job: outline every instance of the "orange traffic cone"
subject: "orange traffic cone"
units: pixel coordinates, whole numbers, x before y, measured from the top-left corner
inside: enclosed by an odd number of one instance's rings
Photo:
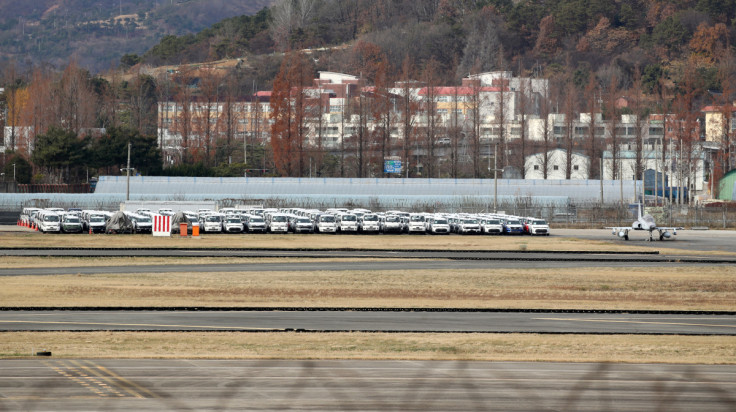
[[[35,231],[38,231],[38,225],[34,223]]]

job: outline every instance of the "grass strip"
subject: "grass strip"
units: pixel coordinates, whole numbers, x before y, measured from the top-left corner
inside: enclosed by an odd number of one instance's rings
[[[343,235],[323,234],[289,235],[253,234],[215,234],[203,235],[199,238],[165,237],[154,237],[150,235],[58,234],[41,234],[37,232],[2,232],[2,246],[7,248],[30,247],[57,247],[61,245],[65,247],[93,248],[97,247],[128,248],[148,247],[153,248],[284,248],[288,249],[311,248],[331,249],[348,247],[358,249],[380,249],[389,247],[396,249],[485,250],[506,250],[601,251],[605,250],[620,251],[628,251],[653,250],[614,242],[583,240],[570,237],[489,236],[372,235]]]
[[[358,271],[158,273],[36,276],[13,276],[0,278],[0,301],[7,307],[112,307],[116,306],[149,307],[368,307],[568,309],[675,310],[732,311],[736,300],[736,266],[671,267],[664,271],[657,267],[604,268],[434,270]]]
[[[104,332],[4,332],[0,345],[0,359],[26,358],[39,350],[51,350],[53,358],[105,358],[128,359],[169,358],[204,359],[368,359],[423,360],[548,361],[652,363],[717,364],[736,364],[736,338],[712,336],[564,335],[493,334],[467,334],[305,333],[248,333]]]

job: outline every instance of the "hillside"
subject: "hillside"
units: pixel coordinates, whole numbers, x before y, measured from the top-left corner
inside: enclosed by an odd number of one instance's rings
[[[234,55],[270,53],[275,50],[314,48],[344,44],[353,45],[344,51],[328,53],[318,56],[315,69],[370,74],[365,65],[370,59],[385,56],[396,78],[407,56],[418,74],[431,60],[441,81],[451,83],[471,72],[503,69],[548,76],[571,72],[577,87],[584,85],[592,75],[606,80],[615,74],[623,88],[630,86],[637,66],[648,91],[654,92],[662,80],[669,82],[681,75],[684,62],[689,59],[695,63],[704,89],[717,90],[720,86],[716,79],[717,61],[729,44],[735,45],[736,0],[680,0],[676,1],[624,0],[550,0],[542,2],[529,0],[418,1],[408,0],[276,0],[270,11],[270,27],[251,18],[225,20],[195,35],[179,37],[171,36],[144,54],[144,62],[152,65],[182,63],[219,59]]]
[[[226,18],[243,15],[251,15],[271,4],[273,0],[255,0],[241,1],[219,0],[37,0],[22,2],[11,0],[0,0],[0,61],[14,59],[23,65],[47,63],[60,67],[67,63],[71,56],[75,56],[80,65],[94,72],[105,70],[118,63],[122,55],[129,54],[141,54],[155,45],[168,35],[180,36],[201,31]]]

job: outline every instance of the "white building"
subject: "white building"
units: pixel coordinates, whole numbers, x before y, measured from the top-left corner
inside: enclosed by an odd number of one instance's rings
[[[566,179],[567,171],[567,151],[563,149],[555,149],[548,152],[547,176],[547,180],[562,180]],[[542,152],[534,155],[527,156],[525,160],[526,176],[527,179],[544,179],[544,156]],[[578,153],[572,152],[572,169],[570,173],[571,180],[583,180],[588,179],[588,157]]]

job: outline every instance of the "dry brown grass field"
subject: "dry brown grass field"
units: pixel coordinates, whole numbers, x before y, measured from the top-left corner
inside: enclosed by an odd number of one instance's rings
[[[197,359],[386,359],[431,360],[543,361],[721,364],[736,364],[736,348],[733,337],[703,336],[585,335],[485,334],[297,333],[254,333],[104,332],[18,332],[3,334],[0,340],[0,358],[8,359],[29,357],[33,351],[50,350],[54,358],[174,358]]]
[[[603,268],[440,270],[429,272],[417,270],[376,271],[316,271],[165,273],[31,276],[0,277],[0,301],[5,306],[152,306],[255,307],[449,307],[472,308],[625,309],[731,310],[736,299],[736,266],[701,267],[676,267],[665,270],[648,267],[619,269]],[[150,259],[118,259],[109,260],[108,265],[137,265]],[[58,258],[43,258],[44,266],[62,266],[68,263]],[[228,263],[249,263],[255,259],[228,259]],[[0,263],[6,267],[13,266],[5,258],[0,258]],[[212,263],[215,259],[200,259]],[[182,263],[180,258],[173,263]],[[158,258],[151,260],[160,263]]]

